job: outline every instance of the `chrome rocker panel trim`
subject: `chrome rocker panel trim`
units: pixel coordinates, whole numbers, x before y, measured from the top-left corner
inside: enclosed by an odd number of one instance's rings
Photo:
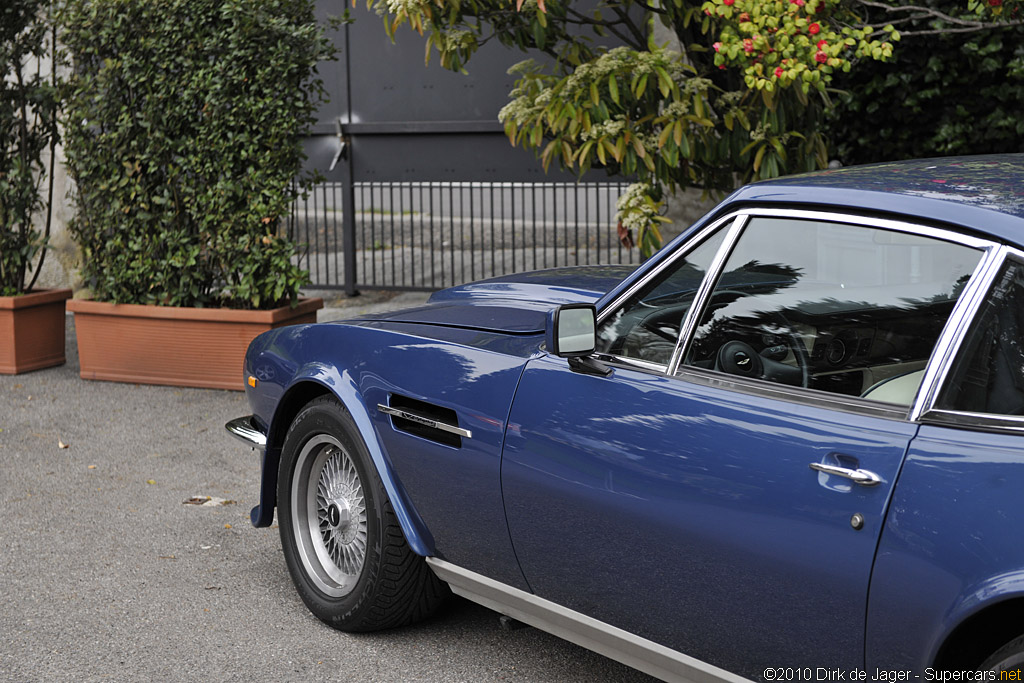
[[[697,683],[727,682],[732,683],[749,683],[748,679],[739,676],[534,595],[501,583],[434,557],[426,557],[427,563],[439,578],[449,584],[453,592],[465,598],[665,681]]]
[[[259,430],[255,423],[252,416],[247,416],[234,419],[225,424],[225,429],[234,437],[254,449],[263,450],[266,448],[267,440],[266,434]]]

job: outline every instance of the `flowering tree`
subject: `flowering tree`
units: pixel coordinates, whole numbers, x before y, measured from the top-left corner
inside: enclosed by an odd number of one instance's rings
[[[833,75],[853,69],[860,60],[889,60],[905,24],[933,18],[929,28],[912,33],[978,31],[1015,21],[1021,0],[969,0],[958,17],[925,6],[888,4],[872,0],[605,0],[580,5],[569,0],[367,0],[383,16],[392,38],[403,23],[427,37],[427,60],[435,50],[443,67],[460,71],[480,45],[492,39],[512,47],[540,49],[554,59],[543,65],[529,59],[513,68],[519,80],[499,116],[512,143],[536,150],[545,168],[555,161],[582,173],[596,166],[637,179],[619,202],[620,235],[635,233],[645,255],[657,247],[665,193],[692,186],[714,193],[734,188],[737,175],[743,182],[825,167],[829,152],[822,128]],[[673,45],[656,41],[655,23],[661,23],[676,39]]]

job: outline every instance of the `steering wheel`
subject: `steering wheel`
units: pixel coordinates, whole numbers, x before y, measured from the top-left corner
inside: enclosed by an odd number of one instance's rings
[[[655,320],[645,320],[638,325],[646,331],[651,333],[675,345],[679,335],[679,328],[677,325],[674,330],[670,331],[671,327],[667,324],[661,323]]]
[[[806,348],[802,341],[796,336],[788,322],[779,312],[772,315],[777,318],[788,342],[787,345],[796,359],[796,367],[783,363],[760,354],[749,344],[740,340],[730,340],[721,345],[716,353],[714,369],[739,376],[751,377],[793,386],[810,387],[810,363]]]
[[[684,319],[691,306],[691,300],[686,300],[669,305],[660,306],[645,315],[638,323],[638,327],[674,345],[676,344]]]

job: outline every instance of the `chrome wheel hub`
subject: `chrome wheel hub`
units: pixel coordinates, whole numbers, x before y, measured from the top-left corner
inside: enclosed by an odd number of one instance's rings
[[[309,440],[299,454],[292,483],[292,502],[293,528],[306,573],[321,591],[333,597],[343,597],[353,589],[361,573],[366,557],[368,525],[363,486],[351,454],[331,435],[318,435]]]

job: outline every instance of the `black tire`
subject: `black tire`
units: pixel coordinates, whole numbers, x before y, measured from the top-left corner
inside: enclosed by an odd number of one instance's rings
[[[986,659],[978,669],[985,671],[994,671],[1000,673],[1004,671],[1021,671],[1024,667],[1024,634],[1012,640],[1000,648]],[[1012,680],[1022,680],[1018,677]]]
[[[326,395],[310,402],[298,413],[285,438],[278,479],[278,516],[282,545],[289,572],[301,598],[315,616],[336,629],[352,632],[371,631],[404,625],[429,616],[447,596],[447,586],[438,580],[422,558],[414,553],[408,545],[380,479],[352,417],[335,398]]]

